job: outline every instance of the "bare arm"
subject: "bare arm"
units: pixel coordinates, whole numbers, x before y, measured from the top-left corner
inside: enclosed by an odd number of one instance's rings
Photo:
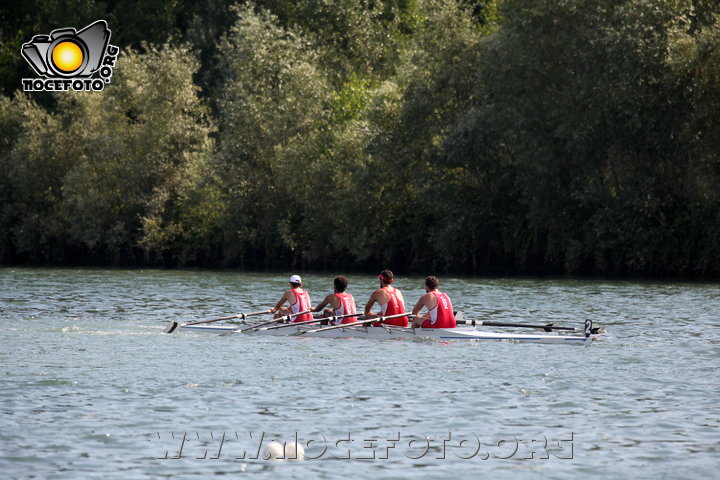
[[[426,295],[421,296],[414,307],[412,311],[412,316],[417,316],[422,309],[423,307],[428,306],[428,308],[430,308],[427,304],[428,298],[426,298],[430,296],[429,294],[424,294]]]
[[[331,294],[327,296],[326,296],[324,300],[315,307],[314,311],[317,312],[321,312],[324,307],[331,303],[332,298],[335,294]]]
[[[437,305],[437,300],[432,294],[428,293],[420,297],[413,310],[412,314],[414,317],[412,321],[412,325],[414,328],[418,328],[422,326],[423,321],[430,317],[429,311],[424,316],[417,316],[424,306],[428,308],[426,309],[430,310]]]
[[[277,303],[271,310],[271,313],[274,313],[281,308],[286,301],[290,302],[289,298],[288,297],[289,291],[287,291],[281,298]]]
[[[366,305],[365,304],[364,314],[365,316],[372,315],[371,309],[375,302],[379,302],[378,297],[377,299],[379,290],[376,290],[371,296]]]

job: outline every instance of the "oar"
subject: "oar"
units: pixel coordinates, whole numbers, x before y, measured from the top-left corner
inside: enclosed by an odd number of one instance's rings
[[[397,318],[405,316],[409,316],[413,313],[407,311],[406,313],[370,318],[355,322],[327,327],[318,329],[306,330],[301,330],[290,335],[295,336],[302,335],[306,333],[316,333],[335,329],[355,326],[367,324],[367,323],[382,322],[388,319]]]
[[[251,333],[259,330],[262,331],[266,330],[286,327],[291,326],[305,325],[307,324],[316,323],[325,319],[318,317],[311,320],[299,322],[285,323],[281,325],[269,326],[271,327],[261,325],[268,325],[268,323],[264,323],[253,326],[240,331],[246,333]],[[283,320],[287,319],[287,316],[283,317],[283,319]],[[273,321],[269,323],[274,323]]]
[[[290,323],[256,329],[262,331],[283,328],[304,325],[314,323],[321,321],[335,321],[335,320],[354,316],[361,317],[364,315],[357,313],[353,313],[349,314],[339,315],[335,315],[328,317],[319,317],[309,321]]]
[[[283,322],[287,320],[289,321],[291,317],[295,317],[312,312],[312,310],[305,310],[307,311],[302,311],[289,315],[285,315],[274,319],[269,321],[260,323],[244,329],[238,329],[228,332],[222,334],[220,336],[246,332],[250,333],[260,327],[274,323]],[[301,321],[296,323],[302,323]]]
[[[477,326],[513,327],[522,328],[526,328],[541,329],[547,332],[551,332],[554,330],[562,330],[578,332],[580,329],[573,327],[554,326],[556,324],[546,324],[542,325],[538,324],[530,324],[507,322],[484,321],[466,320],[456,320],[456,324],[463,324]],[[595,334],[605,332],[601,327],[591,327],[591,333]]]
[[[223,317],[206,320],[198,321],[187,323],[184,325],[192,325],[215,322],[224,320],[228,320],[237,318],[241,318],[243,321],[246,317],[270,313],[272,313],[270,309],[261,311],[248,313],[239,313],[234,315]],[[164,333],[173,333],[177,328],[179,324],[177,321],[173,321],[164,331]]]

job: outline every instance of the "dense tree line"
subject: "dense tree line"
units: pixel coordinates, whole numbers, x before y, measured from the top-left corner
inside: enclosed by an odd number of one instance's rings
[[[74,264],[328,268],[356,269],[386,266],[401,270],[483,273],[560,273],[622,275],[719,276],[720,265],[720,6],[713,0],[394,0],[380,1],[322,0],[241,2],[168,0],[153,2],[62,0],[0,6],[0,235],[0,261],[9,264]],[[18,52],[22,43],[61,26],[82,27],[98,19],[108,20],[114,43],[122,48],[111,83],[101,92],[21,93],[19,79],[33,74]]]

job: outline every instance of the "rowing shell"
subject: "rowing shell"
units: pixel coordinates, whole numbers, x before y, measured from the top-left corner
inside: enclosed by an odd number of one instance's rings
[[[294,327],[289,325],[285,328],[275,329],[259,329],[248,335],[268,335],[285,336],[301,334],[306,337],[333,338],[399,339],[434,339],[442,341],[469,340],[504,340],[511,341],[549,344],[588,345],[595,340],[595,336],[547,335],[517,334],[500,333],[481,331],[471,327],[443,328],[408,328],[388,326],[374,327],[354,327],[340,328],[324,331],[311,331],[318,326],[311,327],[306,325]],[[238,327],[234,325],[219,325],[197,324],[195,325],[180,325],[179,330],[184,332],[224,334],[237,331]]]

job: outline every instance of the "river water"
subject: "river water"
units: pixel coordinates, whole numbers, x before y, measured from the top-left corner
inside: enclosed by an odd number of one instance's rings
[[[227,478],[336,478],[342,475],[372,479],[429,478],[716,478],[720,462],[720,289],[718,284],[550,279],[441,278],[441,286],[467,318],[503,321],[552,321],[579,328],[586,317],[609,330],[589,347],[486,342],[389,341],[163,333],[166,320],[190,321],[271,307],[287,286],[288,273],[75,269],[26,269],[0,268],[0,476],[7,478],[202,478],[221,473]],[[263,452],[269,441],[290,442],[296,440],[305,447],[305,461],[264,460]],[[315,304],[331,290],[332,275],[308,274],[303,278]],[[377,284],[373,275],[351,275],[350,290],[362,305]],[[398,277],[397,284],[411,306],[422,292],[422,277]]]

